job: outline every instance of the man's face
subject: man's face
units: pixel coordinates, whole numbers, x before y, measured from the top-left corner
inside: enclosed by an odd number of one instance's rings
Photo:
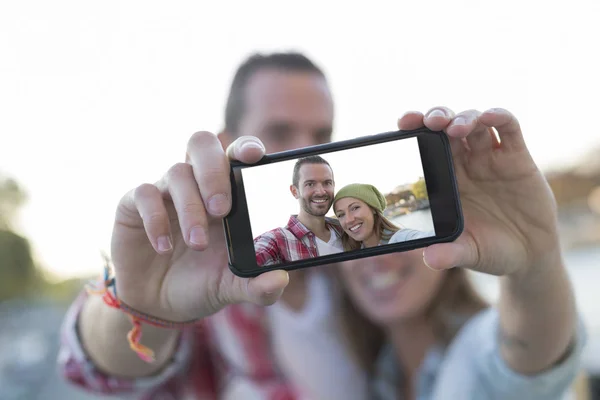
[[[320,217],[326,215],[332,204],[334,197],[334,184],[333,173],[330,167],[325,164],[303,164],[299,170],[299,180],[298,187],[293,189],[294,196],[299,200],[300,206],[307,214]]]
[[[245,89],[245,107],[244,114],[240,122],[240,130],[239,135],[250,135],[258,137],[265,145],[267,153],[271,153],[325,143],[331,141],[333,118],[333,105],[329,89],[324,78],[313,72],[290,72],[273,69],[265,69],[257,72],[250,78]]]

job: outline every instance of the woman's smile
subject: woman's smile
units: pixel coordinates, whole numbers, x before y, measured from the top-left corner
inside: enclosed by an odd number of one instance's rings
[[[359,234],[359,230],[360,231],[363,224],[362,222],[358,222],[353,225],[348,227],[349,234],[353,236]]]

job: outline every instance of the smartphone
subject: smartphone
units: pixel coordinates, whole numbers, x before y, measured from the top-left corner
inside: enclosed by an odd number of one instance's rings
[[[257,164],[231,163],[232,209],[223,221],[231,271],[240,277],[252,277],[271,270],[280,269],[291,270],[416,249],[436,243],[454,241],[462,232],[464,223],[449,141],[445,133],[422,128],[411,131],[393,131],[266,155]]]

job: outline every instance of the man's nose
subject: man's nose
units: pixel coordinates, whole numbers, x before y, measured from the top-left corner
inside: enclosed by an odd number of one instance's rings
[[[327,194],[327,193],[323,185],[321,184],[316,184],[314,188],[314,193],[317,194],[322,195]]]

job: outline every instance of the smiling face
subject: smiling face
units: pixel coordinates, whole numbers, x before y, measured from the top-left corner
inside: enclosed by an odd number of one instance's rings
[[[341,278],[345,287],[353,301],[368,319],[381,326],[389,327],[407,320],[424,315],[428,306],[434,298],[439,290],[445,276],[444,272],[432,270],[423,264],[422,251],[418,249],[400,253],[393,253],[362,259],[353,260],[345,262],[340,265]]]
[[[291,186],[292,193],[298,200],[302,211],[310,215],[320,217],[326,215],[330,208],[334,197],[334,186],[333,173],[330,166],[326,164],[318,164],[308,163],[302,165],[299,170],[299,178],[297,187],[293,185]]]
[[[378,236],[375,230],[375,213],[371,207],[361,200],[351,197],[346,197],[338,200],[334,205],[334,211],[344,231],[355,241],[364,243],[366,247],[376,245],[378,241]]]

